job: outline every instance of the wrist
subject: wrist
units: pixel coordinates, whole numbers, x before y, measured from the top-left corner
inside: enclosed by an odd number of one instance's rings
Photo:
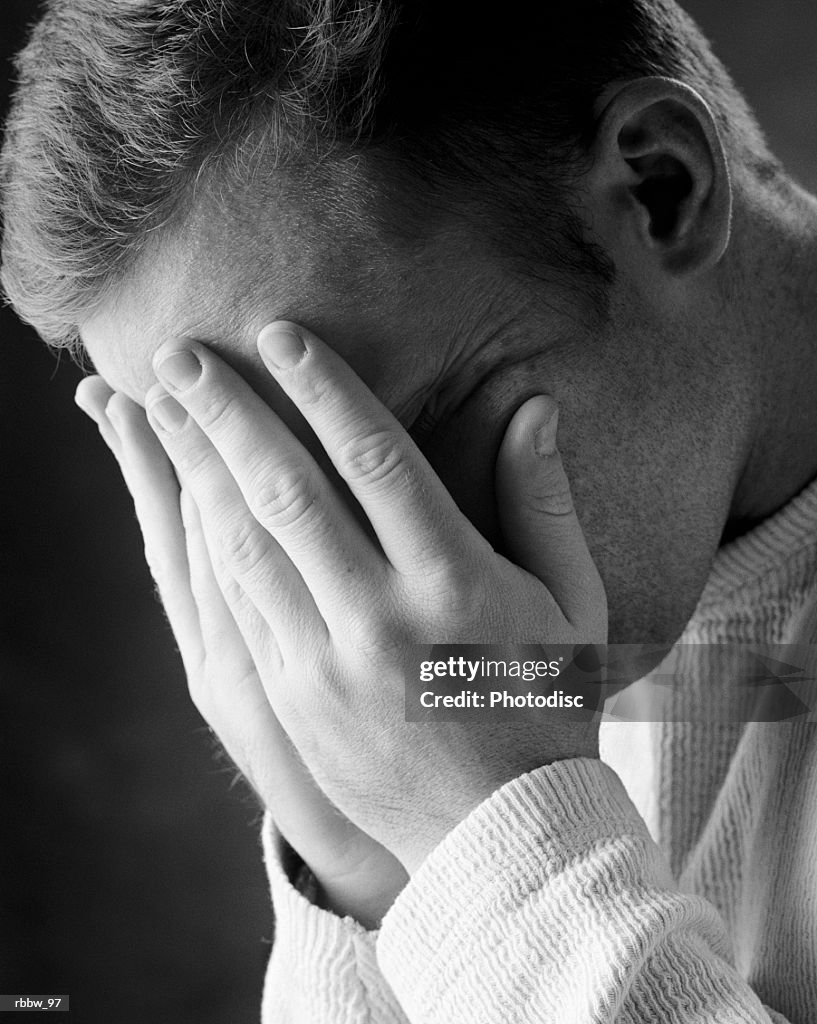
[[[342,917],[352,917],[369,930],[376,930],[409,879],[400,862],[395,861],[376,870],[371,865],[362,867],[359,871],[341,876],[309,874],[297,888],[318,907]]]

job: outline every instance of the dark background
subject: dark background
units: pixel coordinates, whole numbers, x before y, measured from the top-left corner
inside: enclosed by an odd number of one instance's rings
[[[139,531],[113,461],[71,398],[81,372],[64,357],[58,361],[7,308],[1,311],[0,398],[2,464],[0,694],[0,993],[70,993],[73,1020],[85,1024],[249,1024],[258,1020],[261,986],[272,926],[258,844],[256,808],[214,754],[209,734],[187,700],[184,679],[142,559]],[[806,187],[817,189],[817,5],[811,0],[696,0],[685,5],[700,21],[755,107],[778,155]],[[32,0],[0,0],[0,49],[3,61],[2,103],[7,99],[8,56],[18,47],[38,5]]]

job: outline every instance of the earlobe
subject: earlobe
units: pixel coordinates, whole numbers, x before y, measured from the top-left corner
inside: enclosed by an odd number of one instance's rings
[[[727,248],[730,236],[732,193],[727,162],[722,140],[708,105],[695,90],[675,80],[651,77],[620,85],[606,97],[596,130],[593,174],[596,193],[606,205],[605,223],[613,219],[613,237],[631,248],[634,244],[659,262],[662,270],[676,276],[688,275],[715,266]]]

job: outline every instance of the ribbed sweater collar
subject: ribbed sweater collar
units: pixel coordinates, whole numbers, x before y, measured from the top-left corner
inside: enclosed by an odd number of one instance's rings
[[[715,604],[722,604],[739,589],[743,589],[762,579],[778,578],[781,584],[786,585],[789,567],[794,560],[801,565],[804,559],[817,562],[817,477],[784,507],[749,532],[720,548],[716,555],[710,575],[698,605],[698,613]]]

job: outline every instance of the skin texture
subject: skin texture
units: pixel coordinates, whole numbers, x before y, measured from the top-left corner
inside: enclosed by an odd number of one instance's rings
[[[669,642],[676,639],[694,609],[720,541],[780,507],[817,472],[812,439],[817,423],[811,395],[817,360],[811,338],[814,203],[791,186],[764,189],[738,166],[732,168],[705,103],[692,90],[667,80],[651,79],[612,88],[600,104],[595,160],[584,184],[583,211],[591,236],[610,253],[618,273],[601,323],[577,294],[519,279],[481,249],[467,224],[446,224],[415,253],[389,247],[369,223],[352,244],[296,208],[282,189],[277,203],[253,204],[248,197],[201,207],[158,245],[136,274],[82,326],[82,338],[107,384],[141,403],[152,384],[154,354],[205,343],[241,373],[343,490],[318,442],[261,361],[254,341],[263,325],[280,318],[299,321],[323,339],[412,433],[458,506],[488,541],[522,567],[536,557],[535,515],[517,553],[500,527],[515,499],[495,492],[497,454],[513,415],[530,396],[549,394],[560,406],[560,445],[584,535],[606,589],[612,642]],[[395,786],[377,794],[382,772],[336,715],[320,734],[337,738],[328,769],[296,720],[281,719],[322,790],[347,817],[408,869],[492,787],[520,772],[498,732],[484,764],[495,765],[483,778],[462,746],[460,762],[440,736],[432,776],[451,783],[435,830],[419,823],[424,800],[402,804]],[[542,524],[538,578],[563,585],[576,569]],[[415,799],[427,783],[409,744],[396,738],[382,765],[402,757]],[[544,738],[533,761],[583,755],[588,748],[566,736]],[[264,457],[263,432],[242,431],[245,460]],[[264,761],[262,742],[239,764],[252,779]],[[322,859],[310,833],[298,849],[312,866]],[[799,282],[779,284],[798,254]],[[184,484],[188,466],[166,445]],[[405,849],[406,836],[423,835],[418,848]],[[217,568],[223,545],[209,548]],[[361,265],[361,239],[372,257]]]
[[[809,201],[793,192],[782,206],[734,176],[733,196],[726,181],[722,149],[696,99],[690,106],[689,90],[676,95],[660,79],[602,100],[609,112],[598,137],[598,158],[588,181],[584,212],[594,234],[614,258],[618,273],[604,322],[595,322],[579,298],[554,286],[521,280],[484,253],[464,225],[447,226],[416,255],[389,249],[372,228],[363,239],[371,255],[364,269],[339,239],[286,202],[249,208],[247,196],[203,206],[172,235],[163,239],[136,275],[82,327],[82,338],[99,372],[113,386],[141,402],[153,379],[149,360],[161,343],[192,337],[212,345],[293,425],[299,421],[260,368],[254,340],[262,325],[283,316],[311,328],[345,358],[413,434],[461,508],[490,541],[498,543],[492,467],[511,413],[529,396],[545,391],[561,408],[561,445],[583,527],[607,588],[612,642],[667,642],[676,639],[692,612],[723,534],[743,527],[781,506],[814,472],[813,459],[792,460],[791,438],[808,435],[806,403],[793,393],[814,378],[801,368],[814,358],[803,310],[779,293],[780,265],[801,242],[803,213],[815,217]],[[650,151],[674,153],[701,183],[681,232],[663,239],[652,236],[649,213],[633,194],[649,172]],[[783,338],[774,351],[778,394],[768,393],[769,333]],[[770,456],[786,446],[788,477],[770,480]],[[713,236],[712,223],[731,223],[731,240]],[[622,125],[640,142],[622,146]],[[753,266],[753,252],[764,252],[763,268]]]
[[[580,528],[555,440],[558,417],[553,399],[537,395],[513,416],[497,461],[497,486],[511,561],[496,553],[464,517],[402,427],[343,362],[314,335],[286,322],[264,327],[257,343],[266,368],[305,417],[362,511],[357,523],[303,446],[236,373],[201,343],[164,345],[153,359],[159,383],[145,396],[149,423],[137,405],[93,376],[78,391],[78,401],[98,422],[133,494],[146,551],[185,665],[191,696],[269,810],[281,832],[310,866],[335,907],[375,923],[406,877],[453,827],[500,785],[546,761],[597,755],[599,680],[578,688],[585,711],[499,723],[488,716],[457,723],[408,723],[403,714],[404,694],[417,685],[417,662],[434,656],[432,643],[493,643],[492,657],[556,657],[562,646],[605,642],[607,601]],[[512,645],[542,639],[549,649],[525,652]],[[559,677],[558,684],[577,692],[574,682]],[[363,881],[349,890],[349,876]]]

